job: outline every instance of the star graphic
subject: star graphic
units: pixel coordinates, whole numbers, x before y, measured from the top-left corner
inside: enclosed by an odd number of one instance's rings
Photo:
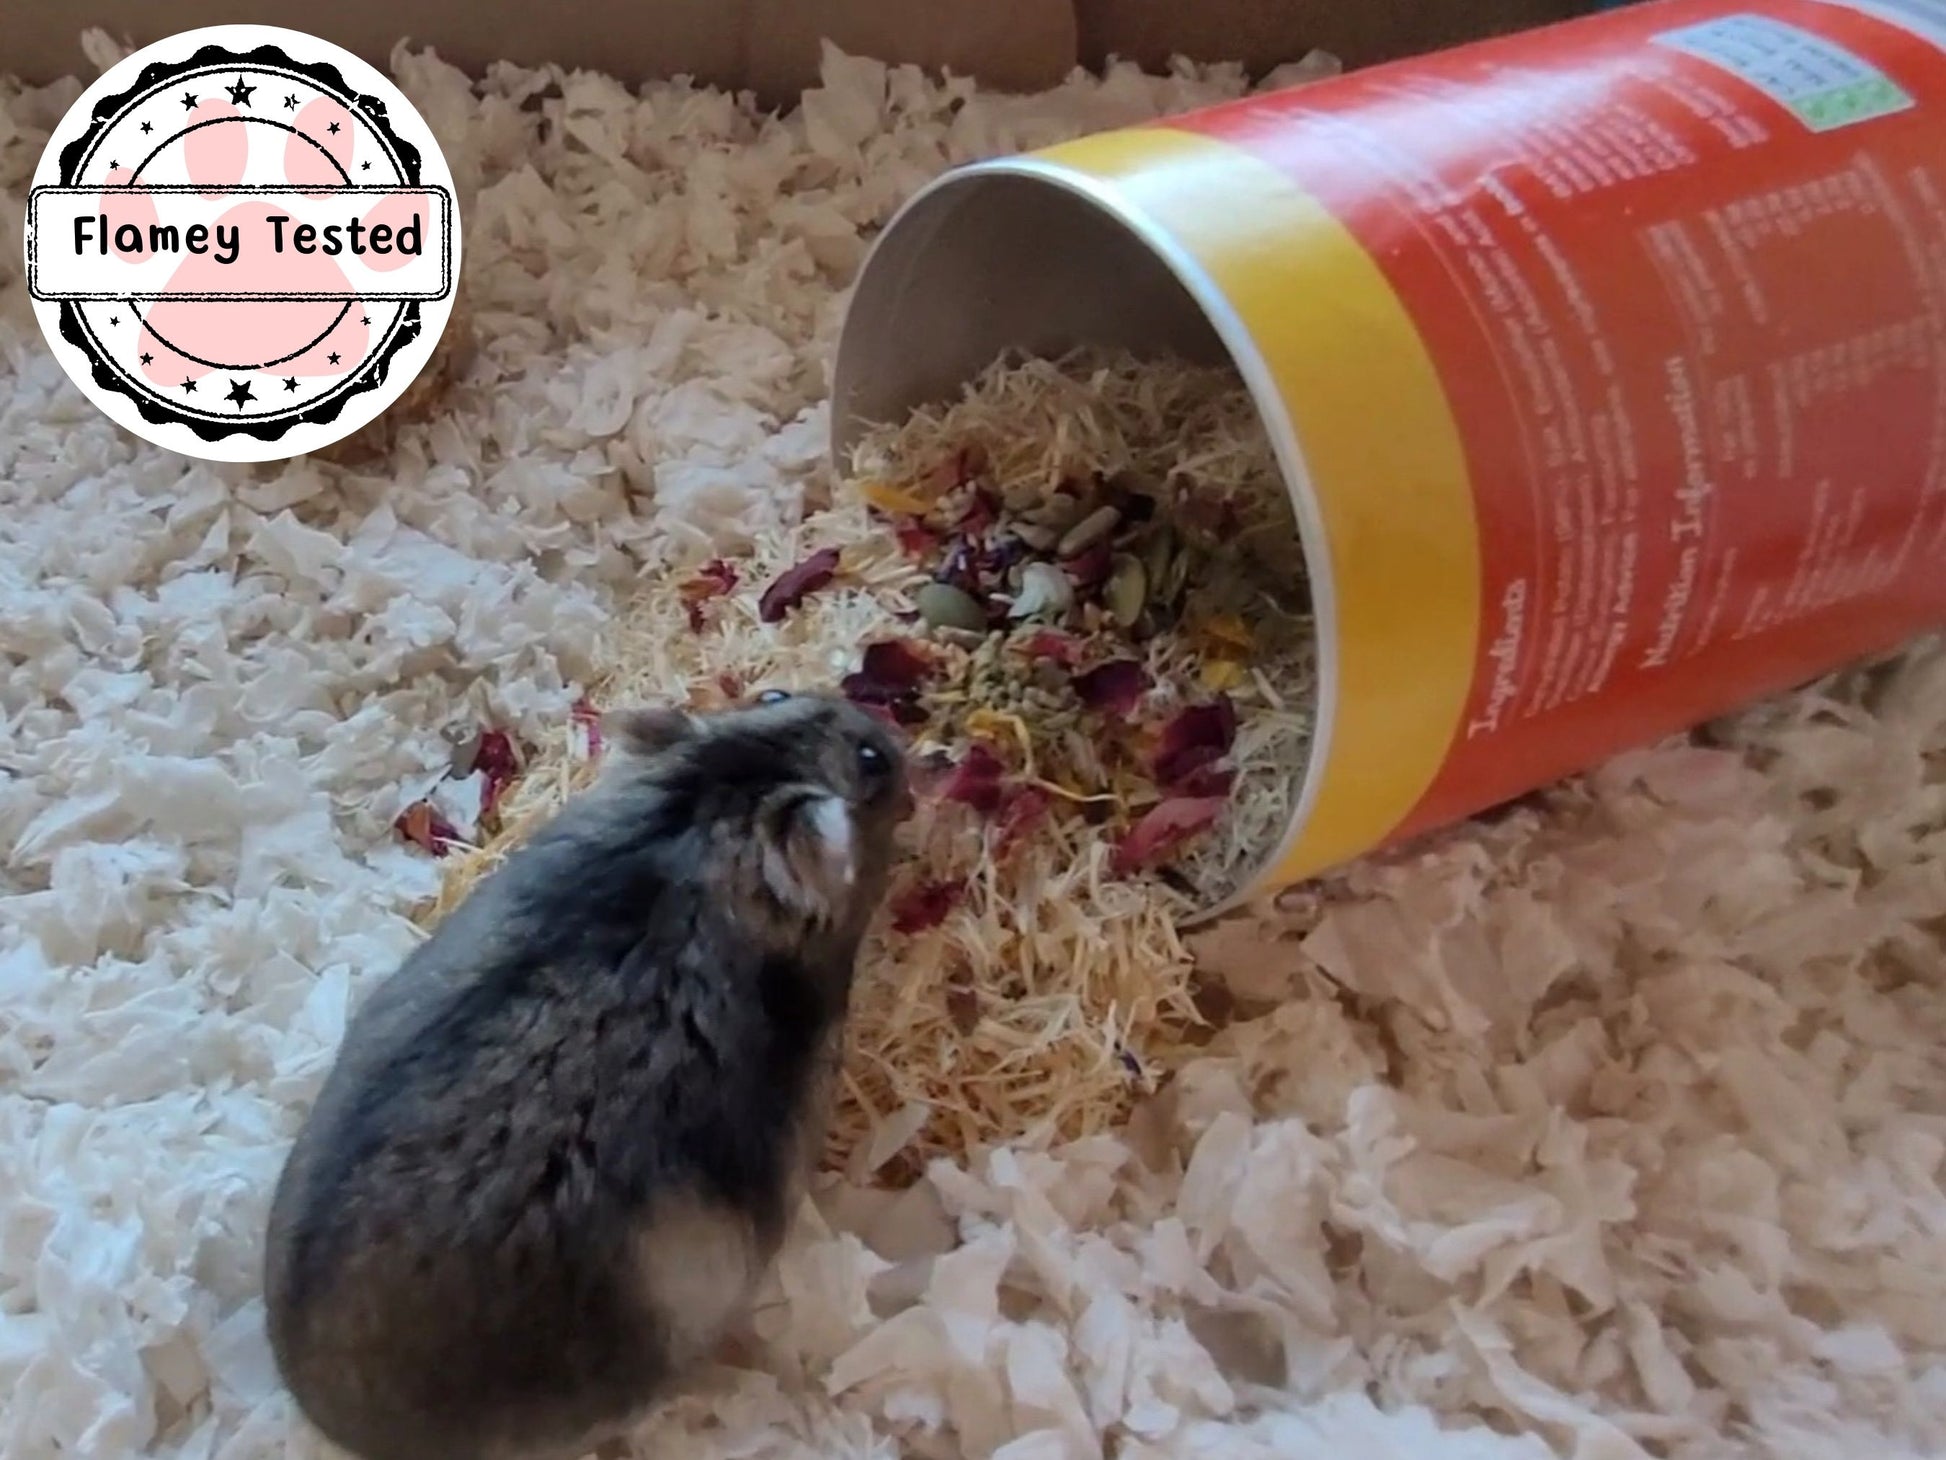
[[[340,130],[340,124],[336,122],[331,122],[328,127],[328,132],[332,134],[337,134]]]
[[[187,378],[183,383],[182,388],[188,393],[193,393],[196,387],[195,382]]]
[[[119,170],[121,164],[115,160],[111,160],[109,164],[110,170]]]
[[[240,106],[250,105],[249,99],[256,88],[245,84],[243,79],[240,75],[237,82],[226,89],[233,103]]]
[[[153,122],[144,121],[141,125],[140,129],[145,135],[153,131]]]
[[[185,93],[183,99],[183,103],[185,110],[190,110],[194,108],[197,103],[197,99],[193,94]]]
[[[287,392],[293,392],[298,389],[299,383],[295,378],[286,378],[283,383]]]
[[[371,322],[369,316],[361,316],[361,325],[369,326]]]
[[[119,323],[119,316],[111,316],[108,322],[111,327],[117,326]]]
[[[240,411],[246,402],[254,401],[255,397],[248,383],[233,380],[231,388],[225,398],[236,404]]]
[[[371,166],[370,161],[366,161],[361,164],[361,170],[370,170]]]
[[[286,109],[296,109],[298,105],[298,98],[294,95],[287,95],[283,102]]]
[[[139,356],[140,364],[146,366],[152,363],[153,357],[151,354],[145,352]]]
[[[339,353],[333,352],[328,355],[328,362],[333,365],[337,365],[341,358]]]

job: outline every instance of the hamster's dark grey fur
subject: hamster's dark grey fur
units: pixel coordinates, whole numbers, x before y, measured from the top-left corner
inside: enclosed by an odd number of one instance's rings
[[[896,825],[911,807],[900,745],[879,721],[827,696],[773,696],[712,716],[643,709],[610,717],[611,756],[602,776],[461,903],[360,1009],[282,1172],[270,1213],[265,1275],[269,1333],[278,1368],[302,1410],[323,1435],[365,1460],[529,1460],[580,1455],[633,1423],[742,1319],[822,1142],[825,1104],[859,943],[884,894]]]

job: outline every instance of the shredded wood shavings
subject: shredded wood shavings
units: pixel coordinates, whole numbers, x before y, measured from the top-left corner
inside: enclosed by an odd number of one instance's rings
[[[949,407],[867,440],[850,483],[794,532],[761,539],[747,557],[644,587],[612,637],[603,699],[715,706],[762,689],[842,685],[865,704],[918,707],[913,755],[946,754],[954,768],[921,805],[884,918],[864,953],[849,1023],[849,1059],[828,1159],[835,1168],[896,1183],[913,1179],[924,1160],[1042,1132],[1074,1139],[1114,1127],[1138,1098],[1208,1036],[1175,926],[1181,915],[1269,852],[1283,832],[1309,741],[1313,645],[1293,516],[1261,426],[1234,372],[1086,355],[1063,361],[998,362]],[[1153,510],[1133,551],[1155,542],[1201,558],[1174,604],[1132,639],[1092,605],[979,637],[971,647],[910,624],[914,596],[933,580],[891,532],[884,512],[961,521],[981,501],[992,535],[960,538],[974,551],[1003,540],[1010,521],[1068,487],[1111,480],[1147,483]],[[520,794],[508,809],[515,830],[456,867],[438,914],[497,861],[576,778],[557,771],[536,795]],[[1203,643],[1246,648],[1283,693],[1275,703],[1245,684],[1227,699],[1203,698],[1197,675]],[[920,1110],[896,1160],[859,1164],[888,1118]],[[1073,646],[1077,676],[1021,650],[1051,631]],[[1197,512],[1224,529],[1221,553],[1192,527]],[[1066,498],[1068,527],[1094,509],[1086,496]]]

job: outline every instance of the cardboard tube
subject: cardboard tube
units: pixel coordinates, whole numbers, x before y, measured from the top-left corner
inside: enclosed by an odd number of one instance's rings
[[[843,331],[835,370],[833,446],[842,457],[866,427],[950,394],[1010,347],[1047,354],[1085,343],[1232,358],[1260,407],[1295,505],[1317,609],[1321,676],[1318,731],[1289,832],[1240,901],[1412,837],[1946,624],[1946,38],[1926,29],[1919,6],[1812,0],[1657,0],[948,174],[897,216],[865,263]]]

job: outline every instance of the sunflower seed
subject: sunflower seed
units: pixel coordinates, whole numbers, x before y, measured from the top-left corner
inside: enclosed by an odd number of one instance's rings
[[[1097,509],[1072,527],[1061,538],[1057,546],[1058,555],[1063,558],[1072,558],[1086,551],[1111,534],[1121,521],[1121,513],[1113,506],[1105,506]]]
[[[1012,532],[1029,548],[1038,552],[1046,552],[1054,548],[1060,539],[1060,528],[1031,522],[1021,522],[1014,525]]]

